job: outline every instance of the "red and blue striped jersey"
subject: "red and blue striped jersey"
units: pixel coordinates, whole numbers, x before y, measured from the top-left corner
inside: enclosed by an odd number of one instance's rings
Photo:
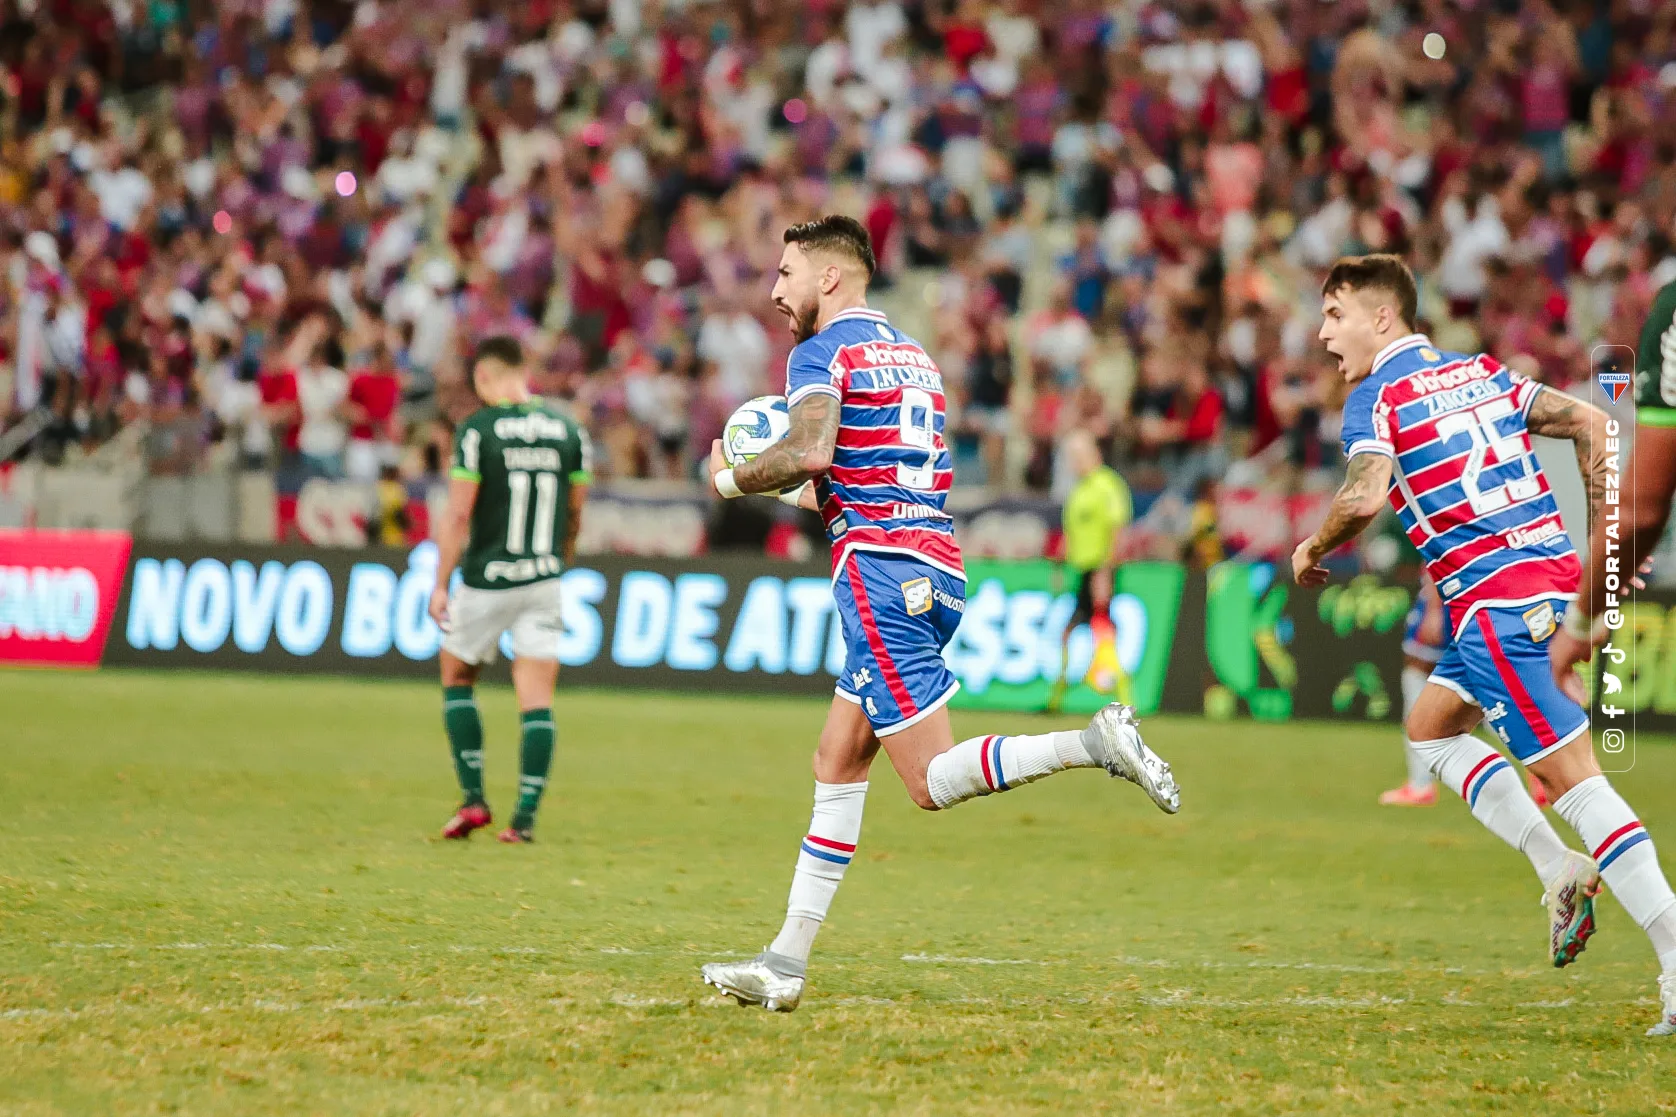
[[[841,422],[829,471],[817,481],[817,497],[832,546],[835,574],[850,549],[905,553],[957,577],[965,578],[962,558],[945,504],[953,476],[951,457],[943,438],[947,409],[940,371],[921,346],[891,326],[883,312],[855,307],[837,315],[815,335],[797,345],[788,359],[786,394],[790,408],[817,392],[832,395],[841,402]]]
[[[1478,607],[1521,605],[1555,597],[1575,598],[1581,567],[1548,482],[1533,452],[1526,416],[1542,386],[1507,369],[1490,356],[1439,352],[1424,335],[1413,334],[1390,344],[1376,357],[1372,372],[1353,389],[1345,405],[1342,437],[1346,454],[1383,453],[1396,461],[1388,497],[1412,543],[1420,550],[1457,633]]]

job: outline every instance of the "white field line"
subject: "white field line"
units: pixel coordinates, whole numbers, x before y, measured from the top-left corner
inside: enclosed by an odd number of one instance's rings
[[[1547,967],[1485,969],[1427,963],[1375,965],[1298,959],[1167,959],[1131,955],[1081,959],[996,958],[919,952],[900,955],[900,962],[932,966],[1023,967],[1072,965],[1094,970],[1110,964],[1120,968],[1186,971],[1287,971],[1329,974],[1482,976],[1505,980],[1546,978],[1551,974]],[[688,946],[661,948],[633,948],[616,945],[589,947],[457,944],[373,943],[180,942],[164,943],[124,942],[80,942],[63,940],[48,944],[52,949],[91,953],[162,951],[226,953],[230,952],[379,954],[413,952],[582,959],[593,955],[702,957],[715,959],[749,957],[749,953],[709,950]],[[823,963],[825,968],[840,969],[863,958],[838,954]]]
[[[0,1010],[0,1021],[67,1020],[176,1011],[200,1015],[244,1013],[303,1014],[355,1013],[382,1010],[423,1010],[474,1009],[490,1003],[523,1004],[506,998],[480,996],[402,999],[388,998],[354,998],[325,1002],[303,1002],[257,997],[242,1001],[223,1001],[193,1006],[155,1005],[133,1002],[94,1005],[78,1008],[32,1006]],[[1299,995],[1264,998],[1235,998],[1177,988],[1133,997],[1118,993],[1048,998],[1054,1003],[1068,1005],[1114,1005],[1135,1004],[1168,1009],[1224,1009],[1277,1008],[1352,1011],[1414,1007],[1480,1008],[1486,1006],[1448,994],[1439,998],[1376,996],[1351,997]],[[1040,1006],[1042,998],[963,996],[944,998],[916,997],[905,1003],[886,996],[844,995],[815,1001],[815,1007],[866,1007],[905,1004],[911,1008],[934,1009],[957,1006],[1023,1007]],[[603,1002],[620,1008],[637,1009],[656,1007],[706,1008],[725,1003],[721,997],[670,998],[618,991]],[[1488,1005],[1492,1010],[1563,1011],[1573,1007],[1573,998],[1518,1003],[1510,1006]],[[1651,997],[1590,1000],[1590,1006],[1656,1004]],[[553,999],[545,1002],[556,1009],[581,1008],[575,1000]]]

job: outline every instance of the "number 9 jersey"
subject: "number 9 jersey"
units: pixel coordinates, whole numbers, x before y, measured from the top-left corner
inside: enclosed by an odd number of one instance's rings
[[[1507,369],[1490,356],[1439,352],[1424,335],[1413,334],[1390,344],[1376,357],[1371,374],[1355,385],[1344,407],[1342,438],[1346,456],[1379,452],[1395,459],[1389,497],[1405,531],[1422,556],[1448,610],[1449,625],[1457,635],[1481,606],[1506,607],[1575,596],[1581,569],[1549,485],[1533,452],[1525,417],[1542,386]]]
[[[820,332],[797,345],[788,359],[786,396],[791,409],[818,392],[840,400],[841,415],[831,468],[817,483],[816,495],[832,548],[835,577],[851,551],[884,552],[918,560],[963,581],[962,558],[945,504],[952,482],[952,462],[943,440],[946,412],[942,380],[936,364],[917,343],[891,326],[883,312],[855,307],[836,315]]]

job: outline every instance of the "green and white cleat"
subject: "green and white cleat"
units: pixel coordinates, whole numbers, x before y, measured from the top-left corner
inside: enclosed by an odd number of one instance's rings
[[[705,964],[701,970],[702,979],[725,995],[732,998],[742,1007],[761,1006],[770,1011],[788,1013],[797,1009],[805,985],[806,965],[795,959],[765,950],[753,959],[742,962],[716,962]]]
[[[1180,810],[1180,794],[1169,765],[1142,741],[1133,707],[1113,702],[1100,710],[1082,733],[1082,742],[1092,756],[1114,777],[1125,779],[1140,786],[1161,810],[1173,814]]]
[[[1659,979],[1659,986],[1661,997],[1662,1016],[1660,1022],[1647,1031],[1647,1036],[1659,1036],[1676,1035],[1676,973],[1663,974]]]
[[[1593,859],[1578,851],[1567,851],[1559,873],[1543,895],[1550,919],[1550,953],[1554,967],[1562,968],[1576,960],[1596,930],[1594,899],[1601,889],[1601,877]]]

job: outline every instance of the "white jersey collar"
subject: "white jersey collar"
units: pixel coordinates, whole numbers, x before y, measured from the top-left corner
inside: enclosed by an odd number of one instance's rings
[[[839,322],[847,320],[863,320],[884,323],[888,322],[886,315],[881,311],[866,307],[854,307],[845,310],[834,316],[822,329],[824,330]]]
[[[1375,357],[1370,371],[1370,375],[1377,372],[1382,365],[1399,353],[1421,346],[1430,345],[1429,337],[1420,333],[1411,333],[1386,345]]]

